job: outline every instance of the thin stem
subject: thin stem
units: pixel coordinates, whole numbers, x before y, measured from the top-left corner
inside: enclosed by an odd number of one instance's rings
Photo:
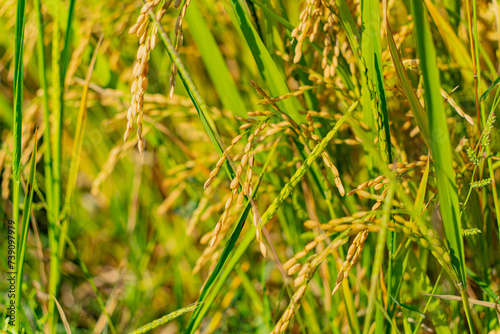
[[[384,204],[382,222],[379,234],[377,239],[375,255],[372,274],[370,280],[370,288],[368,298],[368,303],[366,315],[365,317],[363,334],[367,334],[369,331],[373,312],[375,305],[376,295],[380,274],[386,244],[386,240],[388,229],[388,225],[390,218],[390,212],[392,205],[391,203],[395,193],[395,182],[389,184],[389,189]]]
[[[52,54],[52,109],[54,112],[54,123],[55,131],[53,139],[53,182],[51,210],[54,217],[54,221],[49,221],[49,228],[48,232],[49,238],[50,260],[49,289],[49,294],[57,296],[59,281],[59,260],[57,256],[58,243],[55,229],[55,225],[59,223],[59,214],[62,188],[61,183],[61,163],[62,159],[61,155],[62,147],[62,111],[61,100],[60,59],[60,48],[59,44],[60,36],[60,11],[56,11],[53,21]],[[49,319],[48,326],[50,334],[56,332],[57,316],[54,299],[50,298],[48,302],[48,309]]]
[[[22,264],[20,263],[19,244],[19,233],[20,228],[19,213],[20,191],[21,158],[22,117],[23,85],[23,45],[25,24],[24,20],[25,12],[25,0],[18,0],[16,12],[16,31],[14,59],[14,83],[13,88],[14,92],[14,111],[13,134],[14,142],[12,163],[13,167],[13,219],[15,223],[14,238],[15,262],[15,271],[16,281],[18,282],[20,278],[19,274],[22,270]],[[21,291],[20,289],[10,296],[11,302],[15,303],[15,315],[14,327],[17,333],[19,332],[21,308]]]
[[[477,35],[473,30],[477,29],[477,21],[475,17],[475,0],[474,0],[473,7],[474,14],[471,14],[470,4],[470,0],[466,0],[467,14],[467,19],[469,34],[470,45],[471,55],[473,63],[473,71],[475,94],[476,113],[477,119],[477,125],[476,130],[479,135],[481,130],[480,121],[481,121],[480,114],[478,88],[478,76],[477,67],[476,50],[477,46],[475,42],[474,36]],[[474,25],[473,22],[473,15],[474,17]]]
[[[44,167],[45,189],[46,196],[48,207],[52,208],[52,152],[50,136],[50,123],[49,118],[50,114],[49,103],[49,96],[47,88],[47,82],[45,62],[45,58],[44,43],[43,44],[44,37],[43,33],[44,25],[41,10],[41,5],[40,0],[35,0],[35,12],[37,19],[38,34],[37,53],[39,71],[39,75],[41,86],[43,93],[43,99],[44,119],[45,127],[43,135],[43,141],[45,146],[44,155]],[[48,214],[48,219],[52,218],[52,214]]]

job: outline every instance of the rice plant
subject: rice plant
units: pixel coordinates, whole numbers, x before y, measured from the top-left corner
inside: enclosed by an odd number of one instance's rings
[[[498,133],[500,20],[498,3],[479,0],[452,1],[252,0],[198,1],[194,0],[92,1],[3,0],[0,7],[0,139],[0,179],[2,230],[0,306],[2,332],[11,333],[400,333],[497,333],[500,329],[498,313],[500,223],[500,145]]]

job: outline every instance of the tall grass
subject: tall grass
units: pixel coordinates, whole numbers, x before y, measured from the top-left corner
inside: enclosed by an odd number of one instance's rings
[[[2,329],[12,333],[144,333],[148,332],[217,333],[492,333],[500,328],[496,311],[499,266],[498,253],[500,204],[498,196],[500,158],[496,116],[500,99],[498,69],[498,12],[495,5],[482,0],[382,2],[372,0],[298,1],[272,0],[100,2],[6,0],[0,4],[0,25],[7,34],[0,36],[0,148],[1,218],[16,222],[16,324]],[[1,251],[2,270],[7,271],[8,257]],[[3,294],[0,305],[11,303]]]
[[[418,52],[421,66],[425,92],[424,94],[429,122],[431,143],[431,151],[435,160],[435,165],[437,184],[440,197],[440,209],[443,221],[443,225],[451,251],[451,261],[459,277],[458,287],[461,294],[468,286],[465,271],[465,261],[459,209],[458,192],[452,165],[451,150],[448,127],[441,97],[438,92],[440,85],[439,73],[436,64],[436,55],[434,45],[431,39],[428,24],[424,18],[424,8],[420,2],[414,0],[413,5],[417,35]],[[466,306],[466,313],[468,316],[468,308],[467,301],[463,300]]]
[[[13,183],[12,215],[14,222],[14,242],[15,258],[16,286],[22,281],[21,278],[23,266],[23,259],[20,254],[22,250],[22,238],[20,243],[19,234],[21,228],[19,211],[21,180],[21,162],[20,164],[21,152],[22,121],[23,109],[23,51],[25,23],[24,19],[25,11],[25,1],[18,1],[16,13],[15,36],[14,65],[13,100],[13,123],[12,127],[13,137],[13,153],[12,161]],[[12,294],[15,305],[17,315],[14,325],[15,330],[19,331],[19,314],[21,309],[20,300],[20,293],[19,292]],[[24,216],[27,216],[26,211]]]

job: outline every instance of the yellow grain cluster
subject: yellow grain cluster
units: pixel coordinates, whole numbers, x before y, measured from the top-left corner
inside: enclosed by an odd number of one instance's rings
[[[329,154],[325,150],[321,154],[324,163],[331,171],[334,176],[334,181],[337,188],[341,196],[345,196],[345,189],[340,178],[339,172],[335,165],[333,164]],[[300,126],[302,133],[305,138],[309,138],[313,140],[318,143],[319,143],[321,139],[318,135],[314,133],[315,128],[312,116],[310,112],[308,112],[306,117],[308,124],[301,124]]]
[[[288,306],[270,334],[283,333],[286,331],[293,316],[300,306],[302,298],[303,298],[308,285],[309,281],[321,263],[336,249],[347,241],[347,238],[340,238],[329,244],[323,251],[322,251],[309,257],[303,265],[297,264],[293,264],[296,257],[291,259],[284,264],[285,269],[289,269],[289,274],[293,267],[294,268],[293,273],[300,272],[294,282],[294,284],[297,289],[293,295]],[[319,242],[327,239],[325,234],[316,238],[314,241],[310,242],[302,252],[298,253],[299,257],[305,256],[309,250],[313,250]]]
[[[354,240],[349,248],[346,259],[341,267],[337,277],[337,281],[335,286],[332,292],[332,295],[336,293],[340,287],[340,286],[344,279],[348,277],[348,275],[353,265],[356,264],[358,258],[362,251],[367,237],[369,233],[368,229],[358,233]]]
[[[302,96],[305,92],[314,88],[314,86],[305,85],[303,86],[298,87],[298,89],[292,92],[276,97],[269,99],[271,100],[265,99],[263,99],[257,102],[257,104],[262,105],[270,104],[273,102],[278,102],[289,98]]]
[[[375,190],[380,190],[385,184],[389,183],[389,179],[386,178],[385,175],[381,175],[370,181],[363,182],[355,188],[348,192],[347,196],[350,196],[356,193],[359,196],[363,198],[367,198],[371,195],[363,189],[373,186]],[[394,164],[389,164],[388,167],[395,170],[398,175],[401,175],[406,173],[410,170],[417,168],[421,168],[427,166],[428,156],[422,155],[418,161],[410,163],[403,163],[399,162]]]
[[[245,196],[250,199],[253,193],[253,188],[252,181],[255,158],[253,150],[253,145],[256,139],[267,126],[267,122],[263,121],[256,124],[252,121],[244,124],[239,128],[247,131],[235,137],[231,142],[231,145],[227,147],[222,156],[218,161],[214,169],[205,183],[205,188],[211,184],[217,175],[225,161],[229,159],[229,153],[238,142],[242,139],[244,135],[248,134],[248,138],[243,151],[240,162],[235,171],[235,177],[231,180],[230,187],[230,194],[226,201],[223,212],[211,236],[210,246],[214,247],[230,213],[235,200],[238,206],[242,206],[244,201]],[[262,238],[261,228],[256,223],[256,238],[262,253],[265,254],[265,247]],[[252,201],[252,208],[254,216],[254,224],[256,221],[256,217],[258,217],[257,204]],[[264,116],[268,117],[268,113],[258,112],[249,112],[249,116]],[[245,169],[246,168],[244,181],[242,176]],[[240,181],[244,182],[240,191]],[[234,160],[230,159],[230,163]]]
[[[176,38],[175,43],[175,50],[178,54],[180,48],[183,44],[184,38],[182,26],[183,22],[186,12],[191,0],[186,0],[180,12],[176,22],[175,29],[175,34]],[[178,70],[176,65],[172,64],[170,79],[169,84],[170,84],[169,93],[169,98],[173,98],[174,94],[175,84],[175,80]],[[178,8],[180,6],[181,0],[176,0],[174,4],[174,8]]]
[[[127,113],[127,124],[124,136],[124,141],[127,141],[133,126],[133,122],[136,116],[138,146],[140,152],[144,151],[144,142],[142,137],[143,117],[143,109],[144,95],[148,85],[148,79],[147,75],[149,71],[149,53],[153,50],[157,43],[157,35],[158,27],[151,21],[150,17],[149,10],[155,11],[161,2],[161,0],[153,0],[145,3],[141,9],[140,14],[134,25],[130,28],[129,33],[137,35],[140,44],[136,56],[136,60],[133,69],[133,82],[131,86],[131,93],[132,97],[131,104]],[[172,1],[168,0],[156,13],[156,18],[160,21],[170,5]]]
[[[324,15],[325,9],[323,5],[321,0],[307,0],[305,9],[301,12],[300,17],[300,22],[298,26],[293,30],[291,34],[292,38],[296,38],[297,42],[295,49],[295,55],[293,59],[293,63],[298,63],[302,56],[302,47],[307,37],[311,43],[314,41],[320,29],[321,20]]]

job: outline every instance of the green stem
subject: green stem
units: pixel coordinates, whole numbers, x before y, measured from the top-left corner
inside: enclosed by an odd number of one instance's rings
[[[18,0],[16,12],[16,27],[14,61],[14,83],[13,88],[14,92],[14,109],[13,136],[14,140],[13,155],[13,219],[15,223],[14,238],[15,262],[16,282],[18,283],[20,279],[19,271],[22,271],[22,264],[20,263],[19,244],[19,230],[20,226],[19,217],[20,187],[20,175],[22,166],[20,161],[21,155],[22,118],[23,82],[23,46],[25,23],[24,19],[25,13],[25,0]],[[21,290],[17,289],[9,302],[15,303],[15,315],[14,327],[17,333],[19,332],[21,308]]]
[[[371,323],[372,315],[375,305],[377,288],[377,285],[380,278],[380,271],[383,260],[386,244],[386,240],[388,229],[388,225],[390,218],[390,213],[392,205],[391,203],[395,193],[395,184],[391,182],[384,204],[382,222],[376,245],[375,256],[372,274],[370,280],[370,288],[368,298],[368,304],[364,324],[363,334],[367,334],[369,331]]]
[[[35,5],[35,12],[37,19],[38,34],[37,53],[39,73],[40,82],[43,93],[43,97],[44,119],[45,127],[43,135],[43,141],[45,145],[44,156],[44,167],[45,189],[47,204],[50,209],[52,206],[52,159],[51,154],[52,152],[50,136],[50,123],[49,118],[50,114],[49,103],[49,96],[47,88],[47,81],[45,64],[44,37],[43,33],[44,25],[41,10],[41,5],[40,0],[35,0],[34,7]],[[51,220],[53,216],[48,213],[48,219]]]
[[[19,221],[19,208],[20,186],[20,181],[14,179],[13,200],[13,219],[15,224],[14,232],[15,230],[14,239],[15,259],[15,263],[16,289],[18,280],[19,282],[20,276],[18,274],[21,270],[19,262],[19,247],[18,249],[19,241],[19,230],[20,226]],[[16,310],[14,316],[15,318],[14,327],[18,333],[19,329],[19,325],[20,323],[19,319],[21,310],[20,299],[16,296],[22,292],[17,289],[14,294],[11,294],[11,299],[10,303],[15,303],[15,308]]]
[[[53,149],[53,165],[52,204],[51,209],[54,219],[51,223],[49,219],[49,228],[48,232],[49,238],[50,260],[49,291],[53,296],[57,296],[59,281],[59,258],[57,257],[58,245],[55,227],[59,222],[59,215],[62,189],[61,182],[61,171],[62,131],[62,112],[61,97],[62,91],[61,87],[60,54],[60,47],[59,43],[60,37],[60,11],[58,10],[55,15],[53,20],[52,53],[52,109],[54,112],[54,128],[55,126]],[[53,298],[49,298],[48,307],[49,320],[48,324],[50,333],[56,333],[57,313],[55,310],[55,303]]]
[[[469,329],[471,333],[475,333],[474,324],[471,317],[471,311],[470,304],[468,298],[468,296],[466,290],[462,287],[460,290],[461,295],[463,304],[464,310],[469,327]]]
[[[23,277],[24,261],[26,252],[26,248],[28,231],[28,226],[30,218],[32,200],[33,198],[35,174],[36,170],[37,140],[37,130],[35,130],[32,155],[30,165],[29,177],[26,186],[26,195],[24,201],[22,223],[22,233],[18,251],[19,257],[17,262],[18,266],[16,286],[16,303],[19,307],[16,316],[16,320],[19,322],[21,312],[21,305],[22,287]]]

